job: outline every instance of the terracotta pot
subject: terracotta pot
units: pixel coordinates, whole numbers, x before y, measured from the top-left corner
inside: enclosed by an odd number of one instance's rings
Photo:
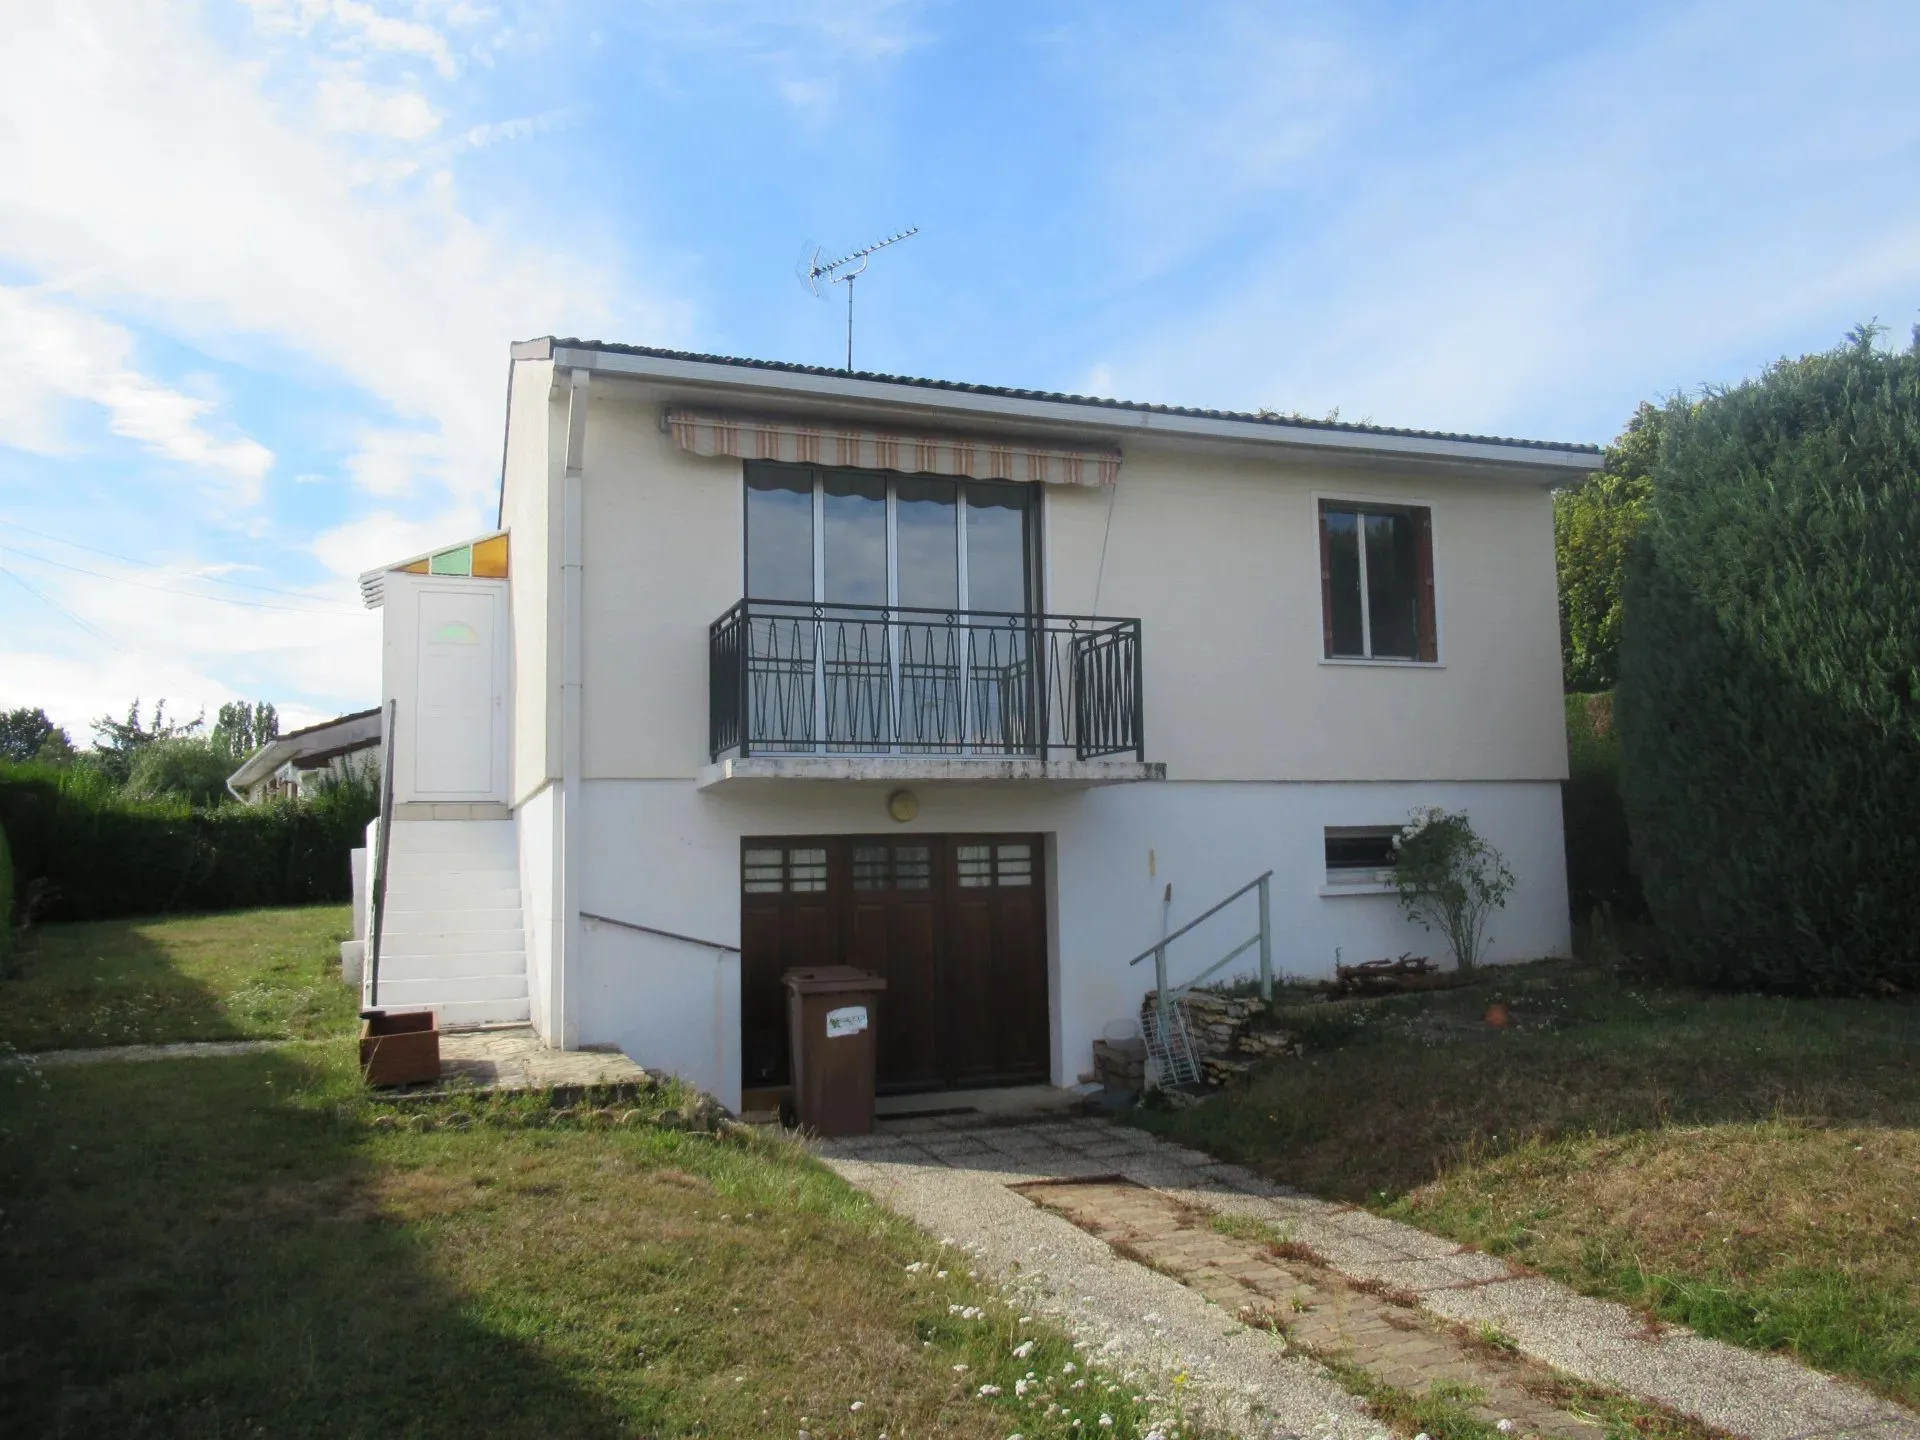
[[[391,1013],[376,1010],[362,1012],[363,1023],[360,1039],[360,1063],[366,1083],[372,1087],[435,1082],[440,1078],[439,1033],[433,1011]]]

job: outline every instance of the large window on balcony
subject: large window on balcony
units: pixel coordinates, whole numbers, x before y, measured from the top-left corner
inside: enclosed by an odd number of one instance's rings
[[[1018,720],[1030,708],[1012,702],[1006,690],[1032,681],[1031,595],[1033,486],[776,464],[746,466],[746,584],[749,601],[761,602],[750,632],[764,748],[869,753],[878,750],[924,753],[1019,748]]]
[[[1023,613],[1031,609],[1034,488],[1026,485],[750,462],[746,468],[746,586],[748,599],[918,608],[991,613]]]
[[[711,626],[711,747],[713,754],[1026,755],[1065,752],[1085,758],[1140,752],[1139,622],[1040,614],[1034,574],[1040,487],[1026,484],[750,461],[746,466],[745,600]]]

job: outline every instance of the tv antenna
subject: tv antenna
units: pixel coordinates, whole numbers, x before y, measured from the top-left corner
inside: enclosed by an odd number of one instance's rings
[[[916,225],[836,259],[822,262],[822,248],[814,245],[803,259],[798,271],[801,282],[815,298],[825,298],[824,284],[843,283],[847,284],[847,349],[846,370],[851,373],[853,369],[854,282],[866,269],[872,255],[885,248],[910,238],[919,233]]]

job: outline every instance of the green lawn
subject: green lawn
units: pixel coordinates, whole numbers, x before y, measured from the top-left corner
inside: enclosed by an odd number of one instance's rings
[[[647,1436],[811,1434],[817,1437],[1140,1435],[1151,1407],[1096,1380],[1075,1392],[1063,1367],[1076,1358],[1058,1332],[1028,1323],[966,1278],[964,1263],[781,1141],[685,1134],[650,1122],[680,1098],[670,1090],[601,1111],[554,1112],[540,1099],[408,1107],[363,1096],[346,1042],[242,1057],[62,1068],[19,1080],[0,1071],[0,1265],[9,1292],[0,1312],[0,1410],[14,1433],[37,1435]],[[1048,1394],[1014,1395],[1029,1370]]]
[[[339,979],[338,942],[350,933],[349,907],[332,905],[158,918],[49,925],[42,927],[0,980],[0,1042],[27,1052],[143,1043],[254,1038],[312,1038],[350,1031],[358,1008],[358,996]]]
[[[1593,966],[1555,962],[1493,971],[1467,989],[1385,1001],[1283,1005],[1279,1017],[1306,1041],[1306,1057],[1277,1063],[1237,1090],[1189,1111],[1136,1111],[1136,1122],[1320,1195],[1356,1201],[1736,1343],[1786,1350],[1909,1402],[1920,1401],[1920,1012],[1911,1001],[1825,1001],[1701,995],[1634,984]],[[1513,1024],[1501,1030],[1483,1019],[1492,1000],[1506,1002]]]

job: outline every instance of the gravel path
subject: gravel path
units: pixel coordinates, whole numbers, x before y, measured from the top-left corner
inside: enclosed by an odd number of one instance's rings
[[[1920,1440],[1920,1415],[1782,1356],[1746,1351],[1673,1327],[1650,1328],[1641,1317],[1412,1227],[1279,1188],[1238,1167],[1102,1120],[1068,1120],[969,1130],[959,1119],[889,1127],[874,1136],[820,1143],[820,1154],[845,1177],[936,1234],[967,1246],[998,1278],[1037,1290],[1036,1303],[1113,1361],[1163,1377],[1188,1369],[1209,1412],[1246,1435],[1351,1436],[1380,1435],[1380,1427],[1318,1369],[1282,1353],[1270,1336],[1247,1329],[1183,1284],[1116,1255],[1109,1246],[1007,1188],[1037,1180],[1121,1176],[1210,1211],[1247,1215],[1283,1229],[1343,1274],[1412,1292],[1427,1311],[1474,1326],[1491,1322],[1512,1337],[1523,1352],[1580,1379],[1654,1400],[1748,1440]]]
[[[883,1139],[859,1143],[858,1157],[827,1147],[829,1163],[849,1180],[935,1235],[961,1247],[1028,1309],[1056,1321],[1109,1368],[1151,1378],[1167,1394],[1176,1375],[1187,1373],[1186,1402],[1210,1420],[1246,1437],[1335,1437],[1339,1440],[1380,1440],[1386,1432],[1313,1363],[1287,1355],[1273,1337],[1235,1322],[1192,1288],[1116,1255],[1108,1245],[1006,1187],[1034,1178],[1031,1166],[1009,1157],[1004,1169],[992,1161],[960,1168],[928,1163],[919,1147]],[[941,1151],[983,1160],[990,1153],[984,1143],[957,1135],[929,1141]],[[1080,1156],[1080,1174],[1101,1173],[1101,1160]],[[1023,1130],[982,1132],[1002,1142],[1018,1142]]]

